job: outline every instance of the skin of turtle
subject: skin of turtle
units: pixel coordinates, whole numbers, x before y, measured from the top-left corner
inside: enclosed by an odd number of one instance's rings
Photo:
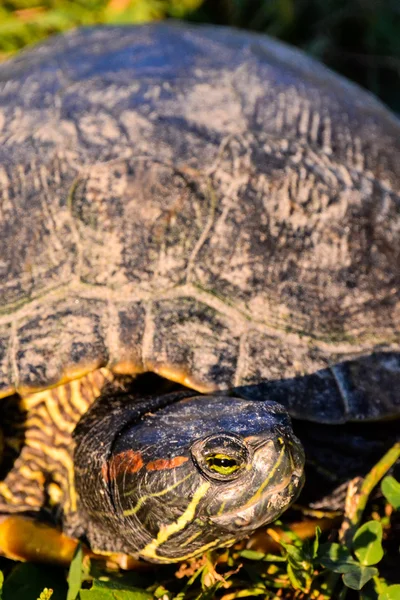
[[[278,516],[293,502],[303,482],[304,453],[288,417],[332,425],[400,416],[400,122],[378,100],[296,50],[263,36],[222,27],[155,24],[133,27],[103,27],[78,30],[56,38],[0,66],[0,273],[0,381],[3,463],[0,493],[0,552],[15,558],[33,557],[46,560],[62,560],[67,537],[84,539],[96,552],[128,554],[161,563],[187,559],[214,547],[228,545]],[[149,372],[162,377],[153,389],[136,384]],[[42,535],[32,528],[40,520],[56,526]],[[48,550],[54,535],[56,552]],[[180,384],[169,389],[166,380]]]

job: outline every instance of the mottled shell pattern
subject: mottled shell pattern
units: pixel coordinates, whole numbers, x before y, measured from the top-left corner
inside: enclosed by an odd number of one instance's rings
[[[120,374],[153,371],[202,391],[238,388],[250,396],[267,393],[284,403],[292,414],[324,422],[397,415],[400,411],[400,315],[400,122],[378,100],[299,52],[261,35],[215,27],[154,24],[139,27],[82,29],[57,38],[0,66],[0,394],[24,393],[55,385],[103,365]]]

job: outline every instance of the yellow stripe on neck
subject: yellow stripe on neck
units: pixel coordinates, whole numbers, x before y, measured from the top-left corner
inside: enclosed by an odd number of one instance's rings
[[[197,490],[185,511],[176,521],[166,526],[161,525],[157,538],[152,540],[140,553],[142,557],[158,560],[160,560],[156,552],[159,547],[168,540],[171,536],[185,528],[187,524],[193,520],[196,509],[200,501],[206,494],[210,486],[210,482],[204,482]]]

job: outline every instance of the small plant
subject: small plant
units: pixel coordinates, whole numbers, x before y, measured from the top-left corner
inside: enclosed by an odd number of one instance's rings
[[[304,541],[295,538],[292,543],[280,542],[286,554],[281,576],[286,585],[289,581],[292,588],[303,592],[307,598],[345,598],[347,588],[359,591],[372,579],[376,594],[367,597],[383,600],[400,597],[393,594],[399,593],[400,586],[390,586],[379,575],[377,565],[383,557],[382,537],[383,533],[381,522],[370,520],[357,529],[350,548],[343,544],[327,542],[320,544],[320,531],[317,527],[315,538],[312,542],[308,540]],[[243,551],[240,555],[247,559],[273,563],[277,561],[278,556],[266,556],[259,552]]]
[[[39,597],[38,600],[50,600],[53,594],[53,590],[48,588],[44,588]]]

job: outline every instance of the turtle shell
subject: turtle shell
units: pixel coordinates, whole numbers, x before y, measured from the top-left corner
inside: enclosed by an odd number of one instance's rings
[[[83,29],[59,37],[0,66],[0,274],[0,394],[24,393],[56,385],[104,365],[120,374],[153,371],[201,391],[236,388],[253,398],[265,394],[284,403],[293,415],[328,422],[399,415],[400,370],[400,122],[377,99],[299,52],[264,36],[224,28],[168,24]]]

